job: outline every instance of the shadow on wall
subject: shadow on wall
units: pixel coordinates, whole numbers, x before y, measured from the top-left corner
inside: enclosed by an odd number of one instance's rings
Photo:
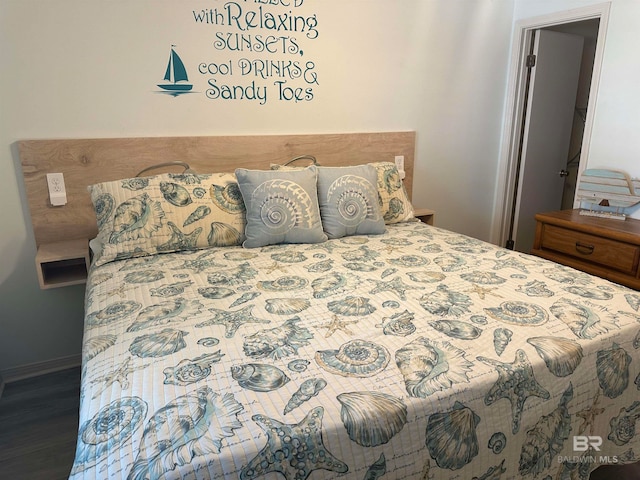
[[[2,273],[0,277],[0,372],[36,363],[42,363],[68,356],[80,355],[83,331],[84,285],[47,290],[40,290],[35,269],[35,244],[22,176],[22,171],[16,142],[10,146],[16,173],[15,180],[18,186],[27,238],[20,238],[20,233],[12,235],[11,227],[5,234],[8,238],[8,242],[0,252],[0,261],[2,265]]]

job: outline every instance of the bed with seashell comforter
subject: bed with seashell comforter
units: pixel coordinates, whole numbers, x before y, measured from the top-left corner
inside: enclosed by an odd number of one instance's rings
[[[258,479],[441,479],[586,478],[600,464],[636,462],[640,453],[640,438],[634,430],[640,414],[640,295],[632,290],[562,266],[408,219],[385,226],[383,233],[345,236],[315,243],[266,245],[258,248],[227,246],[119,259],[92,267],[87,289],[79,438],[71,478]]]

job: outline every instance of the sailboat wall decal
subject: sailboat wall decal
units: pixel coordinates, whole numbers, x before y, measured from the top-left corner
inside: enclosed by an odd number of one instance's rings
[[[169,92],[176,94],[187,92],[192,89],[193,85],[189,83],[177,83],[180,82],[188,82],[188,77],[186,69],[180,57],[174,49],[175,45],[172,45],[168,62],[164,77],[165,81],[171,83],[166,83],[158,84],[159,87]]]

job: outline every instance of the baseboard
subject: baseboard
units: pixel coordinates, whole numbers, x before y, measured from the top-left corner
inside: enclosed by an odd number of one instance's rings
[[[32,377],[76,367],[81,365],[81,355],[77,354],[50,360],[29,364],[0,371],[0,395],[5,384]]]

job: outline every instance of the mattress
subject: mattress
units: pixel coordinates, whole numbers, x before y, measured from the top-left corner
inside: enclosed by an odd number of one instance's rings
[[[560,265],[417,222],[388,225],[383,235],[353,236],[317,244],[281,245],[252,249],[229,247],[156,255],[117,261],[91,269],[86,296],[79,436],[71,478],[255,479],[449,479],[586,478],[600,464],[635,462],[640,454],[640,438],[634,430],[640,414],[640,295],[632,290]]]

